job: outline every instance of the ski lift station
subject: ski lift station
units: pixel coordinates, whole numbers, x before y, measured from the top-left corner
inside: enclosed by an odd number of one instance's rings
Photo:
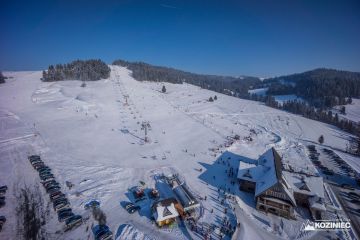
[[[171,187],[177,198],[181,204],[184,212],[188,212],[200,206],[199,202],[196,199],[183,181],[182,184],[177,175],[173,175],[167,179]]]

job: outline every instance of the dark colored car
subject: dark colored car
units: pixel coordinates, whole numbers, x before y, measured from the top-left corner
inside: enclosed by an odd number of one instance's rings
[[[65,224],[67,228],[71,228],[75,226],[80,225],[82,222],[82,216],[78,215],[76,215],[71,217],[65,221]]]
[[[353,198],[360,199],[360,194],[353,192],[349,192],[348,195],[349,197]]]
[[[1,200],[0,198],[0,208],[4,206],[5,206],[6,202],[5,204],[5,200]]]
[[[40,159],[40,156],[38,155],[31,155],[27,158],[29,158],[29,160],[36,159]]]
[[[49,189],[47,192],[48,194],[52,194],[57,192],[60,191],[60,188],[51,188],[53,189]]]
[[[61,191],[58,191],[54,192],[50,194],[50,198],[52,198],[58,195],[63,194]]]
[[[59,210],[58,213],[59,214],[66,212],[70,212],[68,211],[72,212],[72,209],[70,208],[66,208]]]
[[[8,187],[5,185],[0,187],[0,191],[7,191]]]
[[[96,200],[92,200],[88,202],[84,205],[85,210],[86,209],[93,208],[98,208],[100,206],[100,202]]]
[[[44,172],[51,172],[51,169],[48,167],[43,167],[38,169],[39,174],[43,173]]]
[[[92,228],[92,229],[95,239],[96,240],[105,240],[112,239],[112,233],[107,225],[98,225]]]
[[[55,184],[60,184],[55,180],[50,180],[50,181],[43,183],[43,185],[45,188],[50,185]]]
[[[65,197],[61,197],[63,198],[59,198],[53,201],[53,204],[56,205],[57,203],[64,202],[68,202],[68,199]]]
[[[45,190],[48,192],[48,193],[60,190],[62,188],[59,186],[50,186],[50,187]]]
[[[341,184],[341,187],[345,189],[351,190],[355,190],[351,185],[347,184]]]
[[[64,198],[66,195],[62,193],[60,194],[53,196],[55,197],[50,197],[50,200],[53,201],[54,201],[60,198]]]
[[[58,221],[61,222],[62,222],[70,218],[71,216],[72,218],[75,214],[71,211],[65,211],[67,212],[58,213]]]
[[[51,179],[54,179],[54,175],[52,174],[46,174],[48,175],[44,175],[40,176],[40,178],[43,182],[44,181]]]
[[[57,187],[61,188],[59,183],[55,182],[56,183],[52,183],[44,185],[45,189],[47,190],[51,188],[52,187]]]

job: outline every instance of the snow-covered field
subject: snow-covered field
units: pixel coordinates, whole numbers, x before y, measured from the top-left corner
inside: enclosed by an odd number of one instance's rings
[[[284,161],[299,168],[313,167],[306,156],[305,144],[315,144],[320,135],[324,135],[325,146],[340,151],[345,150],[348,134],[332,126],[264,106],[262,103],[234,98],[187,84],[180,85],[165,83],[137,82],[126,68],[111,66],[112,71],[109,79],[88,83],[85,88],[80,87],[81,81],[68,81],[45,83],[40,81],[41,72],[5,72],[6,76],[14,77],[0,87],[0,185],[8,184],[7,205],[0,209],[0,215],[6,215],[8,219],[1,235],[13,240],[18,234],[15,192],[26,186],[35,186],[41,181],[27,159],[28,154],[38,153],[52,169],[70,201],[74,211],[89,219],[78,228],[64,233],[54,211],[48,212],[46,228],[50,239],[92,239],[91,232],[88,228],[94,223],[90,213],[84,210],[84,202],[93,199],[98,199],[106,216],[107,224],[118,239],[185,239],[191,237],[201,239],[198,235],[188,232],[183,225],[159,230],[149,218],[149,201],[142,202],[140,213],[129,215],[120,205],[120,201],[129,201],[128,189],[143,180],[149,187],[157,186],[156,176],[171,171],[179,173],[198,198],[207,199],[201,201],[203,212],[200,222],[218,224],[226,215],[233,222],[236,216],[241,223],[238,239],[276,239],[280,237],[294,240],[298,235],[302,221],[287,220],[279,224],[279,218],[253,211],[253,196],[239,191],[237,187],[231,185],[225,171],[227,167],[219,163],[219,159],[226,157],[235,160],[242,157],[255,159],[273,145],[284,157]],[[218,188],[229,188],[237,197],[237,201],[230,200],[221,205],[222,195],[218,193]],[[149,132],[150,143],[144,143],[144,133],[141,129],[141,121],[149,121],[151,128]],[[229,136],[239,135],[240,139],[231,146],[227,144]],[[211,103],[206,100],[216,94],[219,99]],[[69,181],[75,185],[70,189],[66,188],[65,181]],[[160,92],[163,83],[167,90],[165,94]],[[49,201],[44,192],[44,206]],[[244,138],[250,136],[254,139],[250,142]],[[224,213],[224,207],[234,210]],[[346,160],[347,154],[342,153],[342,157]],[[351,161],[360,161],[356,158],[351,157]],[[281,225],[281,231],[274,231]]]
[[[338,113],[340,117],[356,122],[359,122],[360,120],[360,99],[352,99],[352,103],[350,104],[345,105],[346,110],[345,113],[346,113],[345,115],[340,113],[339,108],[340,110],[340,106],[338,106],[334,107],[334,112],[336,112]]]
[[[259,89],[254,89],[247,91],[251,94],[254,94],[262,96],[265,96],[267,91],[268,91],[268,88],[257,88]]]

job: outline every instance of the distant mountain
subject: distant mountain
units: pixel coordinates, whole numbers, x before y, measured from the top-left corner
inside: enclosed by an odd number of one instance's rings
[[[332,107],[332,106],[346,103],[346,98],[351,97],[360,97],[360,73],[356,72],[342,71],[332,69],[320,68],[317,69],[301,73],[289,75],[266,79],[263,81],[263,85],[269,87],[267,94],[272,95],[295,94],[307,100],[311,104],[318,107]]]
[[[152,65],[142,62],[130,62],[122,60],[117,60],[112,63],[115,65],[119,65],[127,68],[131,70],[134,78],[140,81],[152,81],[159,82],[182,83],[184,82],[222,93],[239,97],[243,97],[248,96],[248,89],[261,83],[260,79],[256,77],[243,76],[239,77],[208,75],[192,73],[172,68]]]

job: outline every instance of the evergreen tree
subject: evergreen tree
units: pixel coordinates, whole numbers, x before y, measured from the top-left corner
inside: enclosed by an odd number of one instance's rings
[[[324,137],[325,136],[321,135],[318,140],[319,143],[322,144],[324,143]]]
[[[0,83],[5,83],[5,79],[6,79],[3,75],[1,71],[0,72]]]
[[[166,93],[166,88],[164,84],[162,87],[162,93]]]
[[[100,60],[88,60],[84,61],[80,60],[77,60],[67,64],[62,64],[50,65],[47,71],[43,71],[42,81],[51,81],[72,80],[93,81],[108,78],[110,75],[110,69],[105,63]]]
[[[211,102],[213,102],[214,101],[212,97],[210,97],[208,101]]]
[[[346,107],[345,106],[341,106],[340,111],[341,114],[345,115],[346,113]]]
[[[217,100],[217,95],[215,95],[214,98],[214,100]]]

